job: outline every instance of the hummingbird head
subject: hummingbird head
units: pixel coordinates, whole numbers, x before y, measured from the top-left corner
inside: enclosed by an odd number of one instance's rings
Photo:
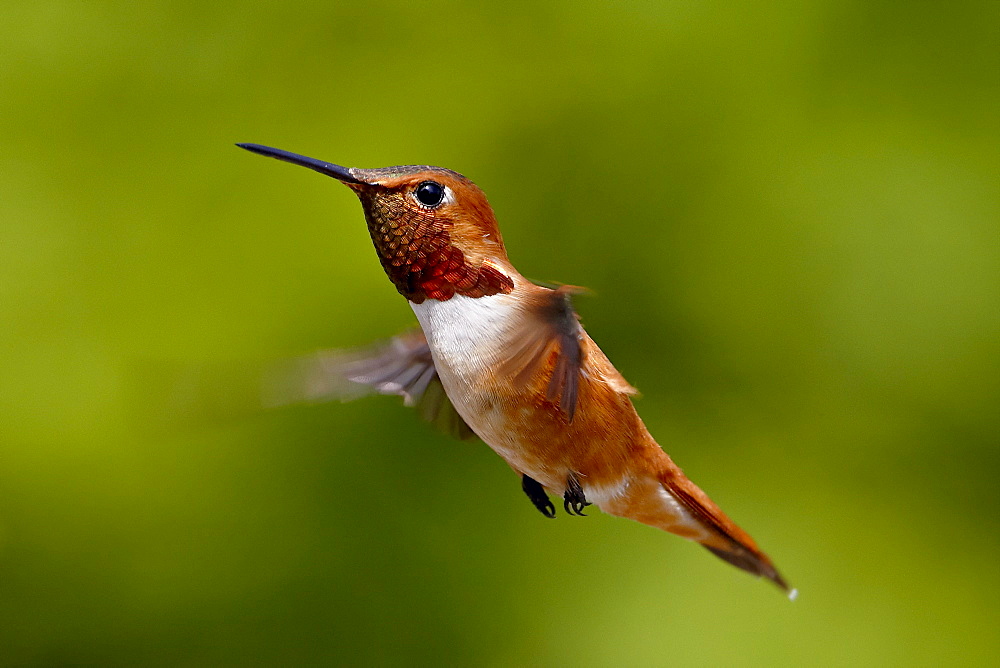
[[[304,166],[337,179],[352,189],[361,201],[371,236],[383,268],[400,293],[416,304],[429,299],[447,300],[456,294],[478,297],[511,292],[514,286],[513,274],[493,212],[484,194],[474,183],[454,171],[432,166],[401,166],[372,169],[348,168],[280,150],[254,144],[237,144],[249,151]]]

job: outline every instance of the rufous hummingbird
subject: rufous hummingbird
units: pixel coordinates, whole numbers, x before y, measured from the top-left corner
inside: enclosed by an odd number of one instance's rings
[[[345,184],[359,197],[378,257],[390,280],[413,309],[420,326],[370,350],[324,353],[302,377],[307,398],[347,395],[352,388],[397,395],[461,437],[476,435],[506,461],[520,477],[523,491],[543,516],[556,516],[549,494],[562,497],[566,513],[577,516],[592,503],[606,513],[632,519],[697,542],[722,559],[750,573],[767,578],[795,597],[767,554],[683,473],[651,436],[633,406],[631,395],[636,393],[584,330],[570,302],[573,287],[546,288],[525,278],[511,265],[493,212],[483,192],[467,178],[451,170],[429,166],[399,166],[375,169],[348,168],[257,144],[240,143],[242,149],[316,170]]]

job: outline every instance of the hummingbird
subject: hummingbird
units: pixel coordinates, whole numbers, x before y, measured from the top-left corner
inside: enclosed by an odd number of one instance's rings
[[[696,542],[729,564],[774,583],[794,599],[795,594],[756,542],[687,477],[649,433],[632,402],[635,391],[585,331],[570,301],[579,288],[544,286],[527,279],[511,264],[493,211],[483,191],[460,173],[435,166],[411,165],[369,169],[349,168],[258,144],[240,143],[242,149],[318,171],[343,183],[358,196],[379,261],[391,282],[411,307],[420,326],[369,348],[321,353],[283,376],[302,386],[302,398],[316,399],[370,392],[399,395],[424,416],[460,438],[479,437],[519,475],[522,491],[545,518],[557,515],[550,495],[560,498],[566,514],[579,517],[590,504],[609,514],[632,519]]]

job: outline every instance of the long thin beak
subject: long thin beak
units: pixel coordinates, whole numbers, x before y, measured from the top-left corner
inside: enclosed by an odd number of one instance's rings
[[[236,143],[239,147],[254,153],[306,167],[325,175],[330,176],[344,183],[364,185],[369,185],[352,175],[349,168],[278,149],[251,143]]]

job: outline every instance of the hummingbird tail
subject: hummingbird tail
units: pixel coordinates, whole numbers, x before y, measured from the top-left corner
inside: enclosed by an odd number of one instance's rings
[[[796,590],[791,589],[769,558],[757,545],[753,538],[737,525],[699,488],[682,474],[678,476],[672,472],[663,481],[664,488],[686,508],[708,531],[707,536],[696,538],[697,542],[724,561],[756,576],[770,580],[794,599],[797,594]]]
[[[765,555],[758,555],[751,553],[741,546],[734,549],[725,549],[702,543],[704,547],[721,559],[734,566],[759,577],[763,577],[771,581],[793,598],[797,592],[789,587],[787,583]],[[764,556],[764,559],[759,558]]]
[[[603,512],[628,518],[669,532],[698,543],[726,562],[756,576],[769,579],[794,599],[795,593],[778,572],[768,556],[758,547],[753,539],[721,511],[718,506],[663,454],[660,470],[628,479],[627,485],[619,486],[617,493],[601,497],[592,486],[589,492]]]

